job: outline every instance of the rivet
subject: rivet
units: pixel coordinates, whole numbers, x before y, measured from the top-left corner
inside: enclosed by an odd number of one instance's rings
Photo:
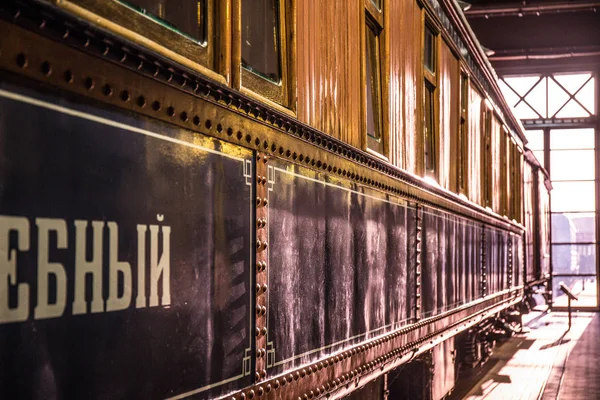
[[[120,97],[122,101],[127,102],[130,100],[130,96],[128,92],[129,91],[124,90],[123,92],[122,90]]]
[[[103,90],[102,90],[105,96],[111,96],[113,93],[112,87],[108,84],[106,84],[103,86]]]
[[[66,70],[64,74],[64,78],[67,83],[72,83],[74,80],[74,78],[73,74],[70,70]]]
[[[180,114],[180,118],[183,122],[187,122],[188,120],[188,116],[187,112],[183,111]]]
[[[287,377],[287,381],[288,383],[292,382],[293,378],[293,375],[290,373]]]
[[[265,369],[264,368],[261,372],[261,377],[264,378],[266,377],[267,373]],[[270,388],[270,385],[269,386]]]
[[[266,335],[267,333],[267,328],[265,327],[263,327],[261,331],[262,335]],[[266,374],[266,371],[265,372]]]
[[[261,285],[259,284],[257,284],[256,287],[256,292],[259,293],[260,293],[261,289]]]
[[[152,105],[152,109],[155,111],[159,111],[161,109],[161,105],[159,101],[154,101]]]
[[[85,87],[89,90],[91,90],[93,89],[95,85],[94,81],[91,77],[87,77],[84,82]]]
[[[254,398],[255,394],[254,390],[250,390],[248,393],[248,398],[250,399]]]
[[[258,388],[257,392],[258,396],[262,396],[264,394],[264,390],[262,386]]]
[[[146,105],[146,101],[144,96],[138,96],[137,101],[137,103],[139,107],[144,108]]]
[[[260,328],[257,327],[255,330],[255,333],[257,337],[260,336],[261,332]]]
[[[260,375],[257,371],[255,374],[255,380],[258,380],[256,381],[260,380]]]
[[[42,64],[41,69],[42,73],[46,76],[50,76],[52,72],[52,69],[50,64],[48,61],[44,61]]]
[[[266,307],[267,306],[262,306],[261,309],[261,315],[265,315],[267,310]]]
[[[298,380],[300,378],[300,374],[301,373],[297,372],[293,375],[294,379],[294,380]]]
[[[262,309],[260,305],[257,305],[256,308],[256,312],[259,316],[261,313]]]
[[[300,372],[300,377],[302,377],[302,378],[306,376],[306,369],[302,369]]]
[[[273,384],[273,388],[276,389],[278,389],[280,385],[280,381],[279,380],[275,380]]]
[[[268,384],[265,388],[265,389],[268,394],[271,390],[272,389],[271,384]]]
[[[28,63],[26,56],[22,53],[19,53],[17,56],[16,60],[17,64],[20,68],[23,68],[27,67]]]
[[[171,117],[173,117],[175,113],[174,107],[173,106],[169,106],[167,109],[167,115]]]
[[[268,205],[268,201],[266,197],[263,201],[263,205],[266,206]]]

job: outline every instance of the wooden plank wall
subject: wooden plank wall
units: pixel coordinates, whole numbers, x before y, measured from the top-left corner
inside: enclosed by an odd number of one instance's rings
[[[447,190],[457,191],[456,166],[456,147],[459,126],[460,82],[459,78],[460,70],[460,65],[458,60],[449,47],[443,40],[440,43],[439,90],[440,95],[439,122],[439,162],[438,183]]]
[[[390,159],[391,163],[412,173],[417,173],[418,160],[422,160],[422,156],[418,156],[417,151],[422,145],[419,135],[422,123],[422,52],[421,47],[422,25],[422,12],[416,1],[390,1],[388,15],[394,16],[388,25],[389,53],[390,72],[389,83]]]
[[[469,199],[476,203],[481,204],[481,146],[482,118],[481,114],[482,102],[482,95],[471,85],[469,89],[469,115],[468,128],[469,132],[468,143],[469,150],[468,173],[468,179],[467,183],[468,187]]]
[[[330,135],[346,142],[358,148],[362,148],[361,81],[361,27],[364,17],[364,6],[361,1],[329,1],[297,0],[297,69],[298,119]]]

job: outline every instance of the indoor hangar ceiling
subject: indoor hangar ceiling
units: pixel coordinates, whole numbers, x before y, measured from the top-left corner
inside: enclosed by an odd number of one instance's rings
[[[473,30],[484,48],[489,49],[488,53],[489,59],[500,75],[511,73],[539,72],[545,70],[597,70],[600,65],[600,1],[573,0],[569,1],[539,0],[508,1],[480,0],[459,1]]]

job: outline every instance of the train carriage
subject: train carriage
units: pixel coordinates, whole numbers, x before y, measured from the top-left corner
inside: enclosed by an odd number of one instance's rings
[[[301,398],[442,398],[451,391],[460,367],[485,360],[492,326],[510,333],[510,319],[533,285],[542,284],[549,269],[547,174],[526,148],[522,128],[501,96],[494,73],[454,0],[355,0],[351,2],[320,2],[308,0],[209,0],[170,2],[159,0],[7,0],[0,4],[0,247],[0,398]]]

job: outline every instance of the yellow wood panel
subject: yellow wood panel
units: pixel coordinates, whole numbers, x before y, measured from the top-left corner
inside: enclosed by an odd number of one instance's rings
[[[482,130],[481,124],[482,96],[472,85],[469,89],[469,133],[468,144],[469,150],[468,175],[469,199],[476,203],[481,204],[481,178],[480,174],[481,170],[481,134]]]
[[[405,0],[401,1],[389,1],[389,7],[390,23],[386,26],[388,30],[389,48],[389,114],[390,162],[412,173],[416,171],[418,149],[421,143],[419,139],[421,130],[422,87],[421,70],[421,46],[422,24],[421,10],[416,1]]]
[[[492,165],[491,172],[492,186],[492,190],[491,194],[492,198],[492,208],[496,213],[501,213],[501,199],[502,183],[501,179],[502,175],[501,170],[501,148],[502,126],[498,118],[494,115],[492,119],[492,129],[491,133],[492,145],[491,151],[492,155],[491,159]]]
[[[440,55],[439,82],[440,103],[439,110],[439,162],[438,181],[440,185],[446,189],[457,191],[456,172],[456,161],[458,158],[456,154],[458,133],[459,101],[460,80],[459,82],[460,65],[458,60],[444,41],[441,41]]]
[[[361,83],[361,28],[364,17],[364,6],[362,0],[333,0],[329,1],[297,0],[297,49],[298,115],[299,120],[359,148],[362,146]]]

